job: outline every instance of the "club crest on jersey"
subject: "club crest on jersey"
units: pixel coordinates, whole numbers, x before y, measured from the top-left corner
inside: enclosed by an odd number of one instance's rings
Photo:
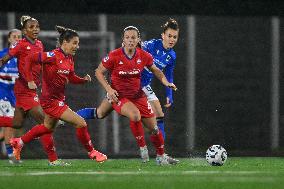
[[[32,48],[29,46],[28,45],[26,49],[29,50]]]
[[[54,52],[47,52],[47,57],[49,58],[54,56],[55,55]]]
[[[109,61],[109,56],[106,56],[103,60],[103,62],[107,62],[108,59]]]
[[[169,61],[171,57],[169,54],[166,59],[166,61]]]
[[[140,64],[141,63],[141,59],[138,59],[137,62],[137,64]]]
[[[59,101],[58,105],[62,107],[63,105],[64,107],[64,102],[63,101]]]

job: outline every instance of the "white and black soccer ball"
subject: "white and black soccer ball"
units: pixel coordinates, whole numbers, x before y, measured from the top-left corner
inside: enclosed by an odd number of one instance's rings
[[[206,152],[206,159],[209,164],[213,166],[221,166],[226,162],[227,158],[227,153],[225,149],[220,145],[214,145],[210,146]]]

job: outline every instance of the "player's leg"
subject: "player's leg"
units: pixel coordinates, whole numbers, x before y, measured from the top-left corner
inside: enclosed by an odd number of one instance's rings
[[[164,114],[159,100],[158,99],[156,95],[152,89],[150,85],[148,85],[144,87],[143,86],[143,90],[146,95],[148,100],[151,105],[154,112],[156,116],[157,122],[157,124],[160,130],[161,131],[165,141],[165,136],[164,119]]]
[[[113,110],[111,103],[110,104],[106,98],[105,98],[97,108],[86,108],[78,110],[76,113],[85,119],[102,119],[111,113]]]
[[[90,136],[88,131],[87,124],[83,118],[74,112],[69,108],[68,108],[61,114],[60,119],[73,125],[76,129],[76,134],[77,138],[82,144],[87,151],[90,158],[93,159],[94,159],[99,162],[103,162],[103,161],[107,160],[107,156],[94,149]]]
[[[52,133],[48,133],[44,135],[43,134],[40,138],[40,141],[44,150],[48,157],[49,163],[56,162],[54,161],[58,160],[58,157],[56,153],[56,150]],[[38,124],[40,124],[44,123],[44,114],[42,109],[41,106],[35,106],[29,110],[29,113],[34,119]]]
[[[179,163],[179,160],[173,158],[165,154],[164,145],[164,140],[162,134],[156,124],[156,120],[155,117],[151,117],[147,118],[142,118],[142,123],[143,121],[144,126],[148,128],[150,132],[150,139],[156,149],[156,155],[157,153],[156,161],[158,165],[166,165],[171,164],[173,165]]]
[[[138,145],[140,149],[140,153],[142,162],[148,162],[149,160],[148,150],[146,145],[143,127],[142,126],[141,117],[139,109],[130,101],[126,99],[122,99],[120,108],[115,105],[114,106],[115,110],[120,114],[129,118],[130,122],[130,128],[132,133],[135,138]]]

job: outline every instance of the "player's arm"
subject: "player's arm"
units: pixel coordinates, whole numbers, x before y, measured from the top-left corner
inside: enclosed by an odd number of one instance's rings
[[[87,82],[91,82],[91,78],[90,75],[86,74],[83,78],[76,75],[75,72],[74,73],[73,71],[69,73],[68,80],[71,82],[69,83],[76,84],[83,84]]]
[[[169,82],[166,77],[161,70],[156,67],[155,64],[153,64],[149,67],[147,68],[160,80],[162,84],[174,90],[177,90],[177,88],[174,84]]]
[[[109,70],[105,68],[101,62],[95,72],[95,75],[98,80],[103,87],[105,89],[112,101],[118,102],[118,92],[111,87],[107,81],[104,75],[104,74]]]
[[[32,72],[32,69],[33,65],[34,65],[40,61],[40,58],[39,57],[41,56],[39,52],[35,53],[33,53],[28,55],[27,57],[26,55],[24,69],[24,74],[26,77],[26,81],[27,79],[29,89],[36,89],[37,87],[37,85],[35,84]]]
[[[0,67],[7,63],[7,62],[13,57],[8,54],[7,54],[1,58],[0,59]]]
[[[167,79],[170,83],[173,83],[173,76],[174,64],[172,64],[168,65],[165,69],[165,75]],[[167,87],[166,88],[166,102],[165,107],[168,107],[166,108],[170,107],[173,102],[173,98],[172,89]]]

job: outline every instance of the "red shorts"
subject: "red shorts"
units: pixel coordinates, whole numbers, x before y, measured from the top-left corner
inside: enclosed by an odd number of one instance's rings
[[[121,98],[118,103],[112,103],[112,106],[115,111],[120,114],[121,114],[121,109],[124,104],[128,102],[132,102],[139,110],[142,118],[148,118],[155,117],[155,115],[150,104],[147,99],[146,97],[147,96],[136,99]]]
[[[47,113],[50,117],[54,118],[59,119],[65,110],[69,108],[70,107],[63,102],[65,101],[54,100],[50,100],[44,101],[46,100],[41,100],[41,105],[43,110],[46,115]]]
[[[16,80],[15,86],[14,87],[14,91],[16,99],[16,107],[19,107],[24,109],[24,111],[27,111],[33,108],[33,107],[40,106],[40,104],[38,96],[36,92],[36,90],[33,90],[29,89],[23,85],[20,81]]]

